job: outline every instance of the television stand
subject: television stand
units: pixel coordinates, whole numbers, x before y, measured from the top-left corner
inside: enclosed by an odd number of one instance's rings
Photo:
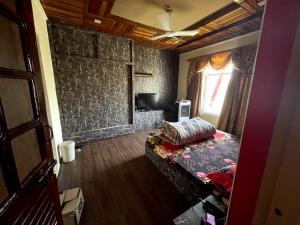
[[[135,113],[135,128],[136,130],[145,129],[149,129],[160,128],[160,126],[161,122],[165,119],[165,115],[164,110],[154,110],[150,109],[146,111],[142,111],[136,110]]]

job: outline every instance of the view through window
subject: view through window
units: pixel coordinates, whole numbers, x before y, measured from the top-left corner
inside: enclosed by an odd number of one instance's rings
[[[233,69],[233,65],[231,62],[222,69],[218,70],[213,69],[210,65],[206,67],[203,71],[203,80],[201,104],[202,108],[202,114],[210,114],[215,116],[219,116],[221,112],[225,96],[231,76]]]

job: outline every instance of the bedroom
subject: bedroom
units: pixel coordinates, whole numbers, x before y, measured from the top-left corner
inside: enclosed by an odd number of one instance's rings
[[[1,224],[62,224],[62,214],[58,199],[58,193],[71,188],[81,187],[85,202],[79,224],[183,224],[183,218],[196,208],[204,207],[203,198],[210,203],[211,196],[222,205],[222,215],[214,215],[216,210],[204,215],[219,224],[264,224],[295,224],[297,203],[291,204],[293,197],[290,193],[296,192],[299,185],[295,178],[298,170],[296,147],[299,140],[295,136],[299,120],[297,111],[299,79],[297,75],[299,54],[299,4],[296,0],[286,4],[281,0],[256,1],[209,0],[183,2],[176,0],[85,0],[64,1],[60,0],[2,0],[0,7],[1,28],[0,83],[1,108],[0,119],[1,163],[0,178],[0,218]],[[70,140],[76,144],[76,158],[70,163],[63,142]],[[196,215],[193,222],[200,225],[201,216]],[[288,177],[284,176],[286,171],[290,173]]]

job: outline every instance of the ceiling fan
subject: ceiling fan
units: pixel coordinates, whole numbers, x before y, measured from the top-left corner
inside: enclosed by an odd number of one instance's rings
[[[165,38],[175,38],[183,36],[192,36],[196,35],[199,31],[197,30],[179,31],[173,31],[172,27],[172,23],[171,19],[174,11],[169,5],[165,5],[164,7],[164,11],[167,13],[159,17],[160,22],[163,28],[166,32],[162,34],[156,35],[150,38],[152,40],[157,40]]]

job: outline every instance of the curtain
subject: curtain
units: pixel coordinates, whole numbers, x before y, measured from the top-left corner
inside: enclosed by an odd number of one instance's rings
[[[210,56],[210,64],[213,69],[218,70],[223,68],[230,62],[231,58],[231,52],[229,51],[225,52],[223,52],[215,54]]]
[[[202,73],[201,71],[209,64],[215,69],[221,69],[227,65],[231,58],[231,52],[229,51],[225,51],[227,52],[223,52],[219,53],[190,60],[189,71],[188,69],[187,88],[187,99],[191,100],[191,116],[194,117],[200,116],[201,112],[201,97],[202,77]]]
[[[187,85],[187,99],[191,100],[191,117],[195,117],[200,116],[201,108],[201,96],[202,78],[202,74],[201,70],[206,66],[209,61],[209,57],[205,56],[207,57],[203,57],[196,59],[198,60],[191,60],[190,63],[188,72]]]
[[[252,45],[232,50],[232,60],[234,67],[232,75],[227,91],[224,101],[218,124],[218,129],[239,136],[241,136],[243,128],[246,112],[250,89],[251,80],[254,63],[256,52],[256,45]]]

